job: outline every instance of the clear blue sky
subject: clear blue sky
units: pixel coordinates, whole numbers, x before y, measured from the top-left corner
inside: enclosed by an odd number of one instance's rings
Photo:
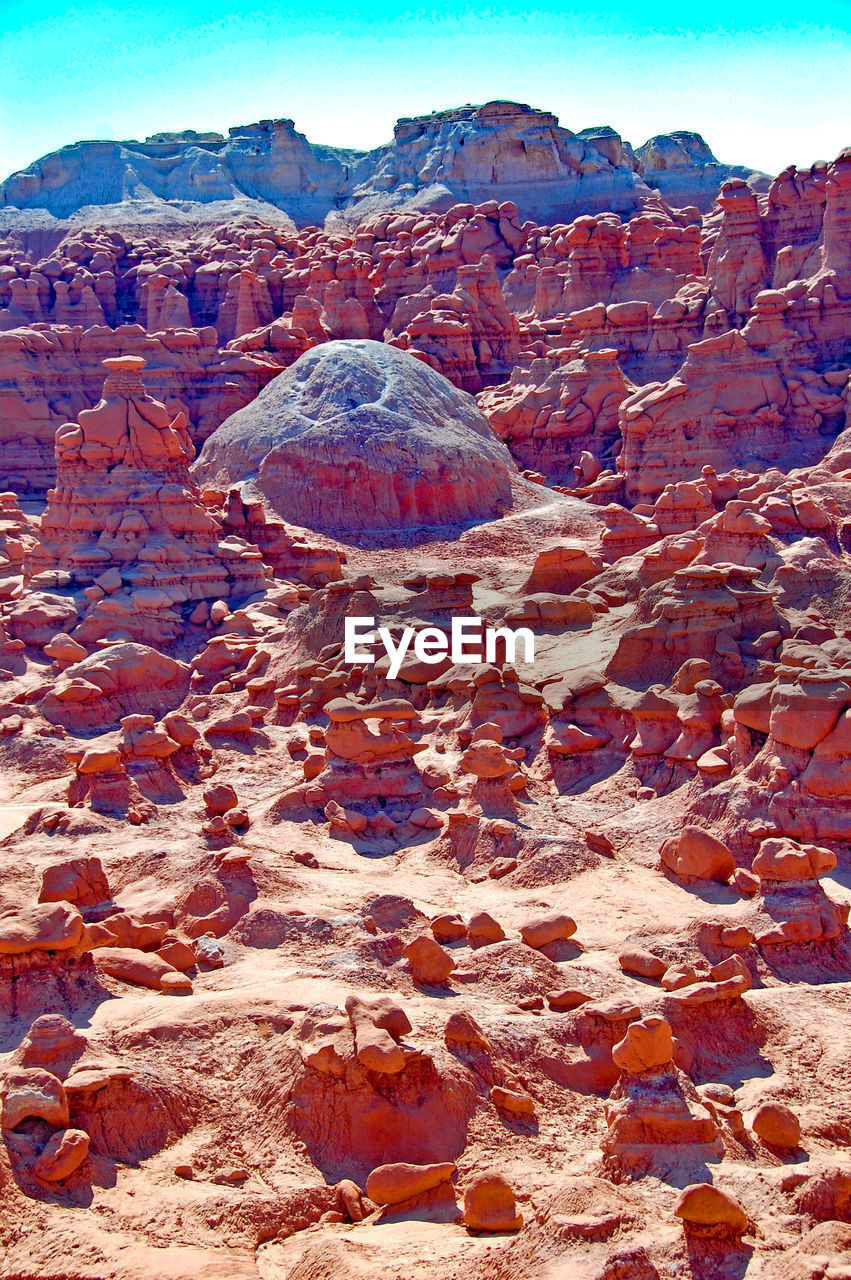
[[[275,0],[184,0],[178,3],[75,3],[71,0],[0,0],[0,179],[63,144],[86,138],[142,138],[153,132],[186,128],[218,130],[268,117],[291,117],[311,141],[368,148],[389,140],[396,117],[496,98],[515,99],[554,111],[569,129],[609,123],[636,146],[655,133],[686,127],[702,133],[719,158],[776,172],[787,164],[833,158],[851,139],[851,0],[828,0],[810,6],[788,0],[626,3],[622,0],[570,10],[557,0],[530,0],[529,6],[448,4],[443,0],[418,10],[383,3],[362,7],[331,0],[296,5]]]

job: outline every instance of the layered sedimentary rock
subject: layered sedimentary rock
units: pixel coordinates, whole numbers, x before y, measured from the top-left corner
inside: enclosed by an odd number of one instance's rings
[[[87,587],[89,607],[77,634],[86,642],[112,632],[140,636],[146,615],[168,631],[179,621],[174,608],[191,601],[247,595],[265,585],[266,577],[259,551],[239,539],[224,537],[220,526],[204,509],[188,472],[194,452],[182,414],[172,418],[163,405],[148,395],[141,378],[144,359],[127,356],[106,360],[107,377],[99,404],[56,432],[57,482],[41,521],[39,538],[24,566],[31,584]]]
[[[321,222],[330,211],[343,210],[353,221],[377,209],[396,207],[435,208],[458,201],[487,199],[495,182],[506,199],[517,199],[526,214],[543,218],[598,208],[632,210],[649,191],[640,174],[646,169],[652,186],[659,174],[676,175],[659,180],[662,193],[702,207],[711,202],[723,177],[748,175],[749,170],[719,164],[699,135],[683,133],[653,138],[635,153],[612,128],[588,128],[576,134],[560,126],[553,114],[516,103],[499,101],[398,120],[392,142],[369,153],[312,144],[286,118],[231,128],[229,135],[186,133],[156,134],[141,142],[87,142],[65,146],[5,181],[0,204],[21,209],[46,209],[59,218],[95,206],[138,203],[149,216],[152,203],[161,203],[160,218],[168,220],[167,200],[211,206],[220,221],[233,207],[278,207],[300,223]]]
[[[497,515],[508,509],[515,470],[508,451],[498,442],[473,400],[415,358],[386,345],[365,341],[327,343],[306,354],[248,407],[231,417],[207,442],[194,469],[198,478],[212,485],[244,484],[280,514],[311,529],[380,530],[460,524]]]
[[[621,428],[624,444],[620,462],[633,498],[657,495],[666,483],[707,466],[726,472],[740,466],[759,471],[774,463],[782,467],[813,462],[825,453],[825,443],[845,425],[845,404],[833,385],[816,371],[812,351],[784,317],[792,302],[778,291],[764,290],[756,295],[747,324],[691,345],[684,365],[668,383],[643,387],[621,403]]]
[[[767,466],[797,450],[802,460],[816,460],[843,421],[847,263],[842,230],[848,220],[847,159],[777,179],[766,197],[739,178],[725,180],[717,208],[702,220],[698,209],[673,209],[654,196],[641,213],[598,212],[544,225],[523,221],[516,203],[502,198],[454,204],[443,211],[365,211],[356,229],[300,230],[246,217],[190,235],[175,228],[154,235],[83,228],[48,238],[10,239],[0,256],[0,375],[6,484],[42,492],[51,479],[51,432],[97,399],[99,360],[123,354],[141,354],[151,366],[151,386],[173,412],[184,411],[195,445],[308,349],[332,339],[380,339],[417,354],[461,388],[479,394],[522,464],[559,483],[586,485],[598,464],[605,477],[594,493],[656,497],[665,484],[696,478],[702,467]],[[508,422],[527,385],[533,402],[548,375],[580,361],[598,386],[585,391],[573,375],[565,389],[560,371],[546,387],[553,425],[537,413],[528,445],[527,408]],[[600,420],[589,428],[586,409]]]
[[[536,226],[496,187],[448,208],[374,210],[354,230],[297,229],[274,216],[188,231],[17,231],[0,250],[0,348],[6,359],[3,466],[14,483],[0,495],[0,1028],[3,1032],[0,1222],[4,1274],[98,1276],[371,1276],[691,1280],[841,1280],[849,1258],[848,849],[851,838],[851,427],[849,423],[849,156],[780,174],[767,193],[730,178],[712,211],[675,207],[695,161],[712,163],[692,136],[653,138],[639,163],[655,189],[635,215],[596,208]],[[409,180],[427,204],[444,178],[467,183],[517,135],[608,159],[581,182],[618,180],[627,151],[610,130],[571,139],[538,114],[469,109],[401,130]],[[409,627],[429,640],[392,663],[380,636],[347,660],[344,622],[369,617],[398,645]],[[233,145],[255,172],[296,145],[272,125]],[[160,179],[186,148],[222,158],[230,146],[212,137],[154,141]],[[542,156],[531,151],[502,174],[531,182]],[[192,445],[207,439],[205,466],[203,488],[191,474]],[[468,647],[450,652],[457,623],[471,627]],[[505,630],[531,629],[535,658]]]
[[[47,490],[56,476],[52,442],[61,420],[74,419],[81,411],[93,407],[100,397],[103,359],[137,355],[146,361],[146,383],[151,393],[166,404],[172,414],[183,412],[197,442],[202,440],[229,415],[255,396],[278,369],[240,354],[220,350],[213,328],[174,328],[153,338],[133,323],[112,329],[102,323],[85,329],[78,323],[73,326],[55,324],[16,328],[0,334],[0,402],[4,408],[0,436],[3,445],[2,480],[14,490]]]
[[[614,446],[620,439],[618,408],[630,393],[630,385],[618,364],[615,350],[585,351],[572,349],[537,360],[527,368],[516,368],[508,382],[479,396],[479,404],[520,465],[544,473],[549,479],[573,486],[578,478],[596,480],[606,465],[611,472]]]

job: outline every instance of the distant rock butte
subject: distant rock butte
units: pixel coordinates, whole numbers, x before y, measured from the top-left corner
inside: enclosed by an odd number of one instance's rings
[[[523,104],[498,101],[398,120],[392,142],[367,152],[310,143],[287,118],[231,128],[227,140],[217,133],[158,133],[143,141],[83,141],[60,148],[11,176],[0,189],[0,207],[44,211],[60,218],[117,205],[126,221],[151,219],[221,221],[238,208],[284,212],[298,225],[332,220],[353,225],[371,214],[389,209],[445,210],[457,201],[514,200],[524,217],[545,220],[570,218],[581,212],[633,212],[657,191],[676,204],[710,208],[723,181],[731,177],[750,179],[759,190],[767,189],[767,176],[742,166],[720,164],[699,134],[681,131],[653,137],[635,151],[608,125],[573,132],[559,125],[556,115]]]

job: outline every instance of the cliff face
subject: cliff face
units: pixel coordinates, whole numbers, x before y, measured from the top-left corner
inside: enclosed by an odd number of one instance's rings
[[[445,209],[460,200],[478,202],[494,197],[517,202],[522,216],[544,221],[608,209],[627,214],[637,209],[655,186],[678,203],[710,207],[724,178],[751,175],[748,169],[719,164],[698,134],[680,133],[653,138],[635,153],[611,127],[597,127],[574,133],[560,126],[555,115],[517,103],[493,102],[398,121],[392,142],[367,153],[312,144],[285,118],[231,128],[228,137],[193,132],[154,135],[144,142],[85,141],[66,146],[9,177],[0,190],[0,206],[43,211],[63,219],[94,206],[121,206],[125,217],[174,219],[178,213],[200,220],[222,221],[230,207],[281,210],[299,224],[322,223],[330,213],[352,224],[372,213],[390,208]]]

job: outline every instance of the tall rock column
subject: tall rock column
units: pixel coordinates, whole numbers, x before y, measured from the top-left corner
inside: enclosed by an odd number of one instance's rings
[[[268,579],[259,550],[241,539],[225,535],[219,522],[205,510],[188,468],[195,454],[182,412],[172,418],[164,405],[148,396],[140,376],[145,363],[142,357],[125,356],[102,361],[108,371],[101,401],[92,409],[80,412],[78,422],[65,424],[56,433],[57,486],[49,491],[39,541],[25,563],[31,587],[83,588],[88,610],[75,635],[86,642],[113,635],[155,642],[176,636],[181,624],[179,606],[202,599],[244,597],[265,587]]]

